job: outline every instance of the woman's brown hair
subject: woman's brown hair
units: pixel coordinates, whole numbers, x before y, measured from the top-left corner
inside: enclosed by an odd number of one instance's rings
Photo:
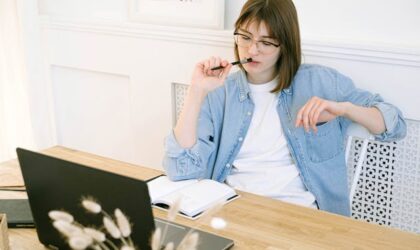
[[[244,5],[238,18],[235,24],[235,31],[244,26],[247,27],[255,21],[258,26],[261,22],[265,23],[269,32],[269,35],[278,41],[280,45],[280,55],[276,65],[276,72],[279,76],[279,81],[276,87],[271,92],[275,93],[289,87],[301,63],[301,49],[298,19],[296,10],[292,0],[248,0]],[[237,46],[235,43],[235,55],[237,60],[240,60]],[[242,66],[240,67],[244,70]]]

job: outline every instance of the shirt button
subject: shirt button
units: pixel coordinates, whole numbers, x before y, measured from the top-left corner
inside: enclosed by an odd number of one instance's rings
[[[250,115],[253,113],[249,112],[247,114],[248,116],[252,116]]]
[[[239,137],[238,139],[239,141],[243,141],[243,137]]]
[[[227,168],[231,167],[230,166],[230,164],[228,163],[224,166]]]

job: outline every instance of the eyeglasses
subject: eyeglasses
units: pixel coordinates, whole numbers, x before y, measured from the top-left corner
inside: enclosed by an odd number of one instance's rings
[[[274,52],[280,45],[268,41],[260,40],[259,41],[255,41],[258,51],[264,54],[269,54]],[[251,47],[254,42],[254,39],[247,35],[239,33],[240,32],[234,32],[234,36],[235,42],[239,47],[247,48]]]

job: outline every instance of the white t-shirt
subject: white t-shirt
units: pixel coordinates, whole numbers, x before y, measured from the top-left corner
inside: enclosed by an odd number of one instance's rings
[[[295,164],[288,148],[286,139],[283,132],[277,111],[278,94],[269,93],[276,85],[277,79],[264,84],[249,84],[251,92],[251,97],[255,105],[254,112],[250,126],[245,138],[242,146],[233,164],[233,168],[230,175],[227,176],[226,183],[231,186],[240,190],[257,194],[304,206],[317,208],[314,195],[306,189],[301,179],[300,174]]]

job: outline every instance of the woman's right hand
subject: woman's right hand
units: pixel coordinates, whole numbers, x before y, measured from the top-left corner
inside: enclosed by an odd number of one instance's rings
[[[206,95],[208,93],[220,86],[222,86],[232,66],[229,62],[218,57],[212,57],[196,64],[192,77],[191,82],[191,87],[200,92]],[[217,70],[212,70],[210,69],[218,66],[223,66],[224,68]]]
[[[203,61],[196,64],[192,77],[190,86],[188,90],[188,93],[185,98],[183,108],[176,125],[174,129],[174,134],[177,141],[182,148],[191,148],[197,142],[197,135],[198,119],[202,104],[207,94],[218,87],[222,86],[232,66],[229,62],[212,56],[211,58]],[[212,67],[222,66],[225,67],[219,70],[211,70]]]

